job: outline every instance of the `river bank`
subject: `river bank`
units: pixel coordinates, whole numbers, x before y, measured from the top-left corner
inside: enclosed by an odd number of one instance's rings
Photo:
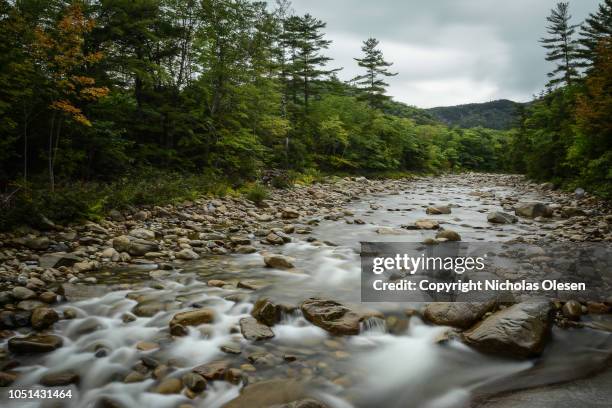
[[[464,342],[477,349],[480,332],[471,328],[484,318],[494,329],[505,320],[521,320],[528,329],[494,350],[500,357],[534,357],[551,348],[544,337],[554,323],[543,316],[553,315],[575,328],[587,324],[606,334],[610,303],[540,305],[534,308],[519,304],[508,308],[388,305],[381,307],[359,304],[357,246],[360,240],[424,241],[449,239],[503,241],[612,241],[612,216],[607,204],[587,195],[552,191],[550,185],[530,184],[521,176],[468,174],[406,180],[368,180],[360,177],[273,192],[259,207],[243,198],[208,199],[118,213],[98,223],[0,235],[2,291],[0,295],[3,348],[1,374],[3,385],[15,384],[72,387],[76,396],[69,406],[126,406],[137,404],[173,407],[188,403],[198,406],[220,406],[238,397],[230,406],[268,406],[287,403],[312,396],[330,406],[362,406],[381,401],[381,394],[406,387],[407,376],[435,377],[437,359],[450,359],[451,378],[412,397],[419,407],[441,398],[451,398],[452,404],[467,403],[476,384],[508,378],[531,368],[530,361],[501,362],[465,347]],[[384,365],[393,361],[394,350],[422,363],[387,373]],[[552,383],[585,374],[566,365],[543,383]],[[569,362],[604,363],[600,342],[597,356],[577,353]],[[581,336],[565,340],[582,350],[603,337]],[[540,333],[530,345],[512,347],[534,333]],[[468,394],[446,395],[457,387]],[[559,356],[553,353],[544,360],[556,363]],[[460,376],[473,367],[469,381]],[[383,376],[385,385],[371,380]]]

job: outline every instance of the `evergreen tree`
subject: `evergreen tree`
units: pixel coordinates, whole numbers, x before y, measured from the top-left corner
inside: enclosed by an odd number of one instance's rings
[[[581,66],[591,68],[596,62],[597,50],[600,43],[603,40],[612,38],[612,0],[605,0],[599,6],[597,12],[589,14],[581,26],[580,37],[579,42],[581,47],[579,50],[579,56],[583,59]]]
[[[389,77],[397,75],[397,73],[390,73],[387,68],[393,64],[384,60],[383,55],[381,50],[377,48],[379,41],[374,38],[370,38],[364,42],[362,50],[365,54],[363,58],[354,58],[357,62],[359,66],[366,69],[366,73],[356,77],[351,81],[357,84],[362,92],[362,98],[366,100],[372,108],[381,108],[384,102],[390,98],[385,95],[385,87],[389,85],[385,82],[382,77]]]
[[[310,99],[318,92],[317,86],[333,73],[340,69],[333,69],[329,70],[324,68],[326,64],[331,58],[324,56],[320,51],[328,48],[332,41],[325,39],[322,30],[326,27],[325,23],[306,13],[303,17],[292,16],[287,19],[285,27],[284,43],[290,51],[291,66],[289,68],[292,78],[290,84],[291,92],[295,103],[302,102],[304,107],[304,113],[308,112]],[[301,100],[297,97],[301,94]]]
[[[552,61],[557,63],[556,68],[551,72],[547,74],[550,79],[547,86],[552,87],[562,82],[569,86],[577,76],[577,42],[573,37],[577,25],[570,24],[569,3],[565,2],[559,2],[547,18],[548,23],[547,30],[549,36],[540,40],[544,48],[548,50],[546,57],[546,61]]]

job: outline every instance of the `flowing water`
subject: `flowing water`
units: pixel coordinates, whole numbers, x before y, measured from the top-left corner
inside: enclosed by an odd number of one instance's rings
[[[384,320],[373,318],[364,322],[360,336],[333,337],[305,320],[298,311],[284,315],[281,323],[273,327],[275,338],[264,342],[250,343],[234,330],[240,318],[248,316],[256,299],[264,295],[277,302],[296,305],[309,296],[327,297],[349,304],[353,307],[379,310],[390,316],[405,318],[405,310],[417,306],[404,303],[360,304],[360,280],[359,241],[419,242],[435,234],[431,231],[411,231],[398,228],[425,217],[423,206],[454,203],[453,214],[427,217],[445,221],[444,225],[460,233],[464,241],[504,241],[518,236],[543,237],[555,224],[522,223],[491,227],[486,220],[486,211],[500,210],[498,198],[517,193],[505,187],[480,188],[491,193],[481,198],[468,194],[478,187],[466,182],[445,183],[440,179],[427,179],[415,183],[410,189],[399,194],[364,197],[346,208],[367,223],[360,225],[322,219],[309,236],[317,238],[316,242],[307,242],[305,235],[293,235],[293,242],[280,247],[262,249],[296,258],[296,268],[288,271],[265,268],[261,254],[214,256],[186,263],[183,269],[171,271],[136,269],[100,272],[97,276],[101,285],[88,288],[88,298],[66,302],[58,310],[70,308],[77,311],[77,318],[56,323],[53,331],[63,337],[65,346],[51,353],[22,360],[20,380],[12,388],[26,388],[37,384],[44,374],[69,370],[80,374],[80,384],[71,386],[72,399],[59,401],[18,401],[2,398],[6,407],[30,407],[45,406],[94,407],[106,397],[125,407],[175,407],[187,402],[199,407],[219,407],[239,395],[240,386],[221,381],[211,382],[202,397],[191,400],[180,394],[164,395],[150,392],[156,381],[150,377],[142,382],[124,383],[125,377],[145,355],[173,368],[169,375],[178,377],[200,364],[220,359],[229,360],[236,367],[250,362],[244,356],[259,352],[262,357],[253,364],[257,371],[242,366],[251,381],[276,378],[309,379],[318,398],[335,407],[457,407],[474,405],[490,396],[509,391],[567,381],[586,376],[605,366],[612,347],[609,333],[595,330],[554,330],[552,341],[541,359],[529,361],[514,361],[482,355],[454,340],[441,344],[436,341],[447,329],[427,325],[414,316],[405,327],[387,327]],[[190,329],[186,336],[174,338],[168,334],[168,323],[176,312],[195,307],[212,307],[217,314],[214,323]],[[584,387],[579,397],[583,406],[595,406],[612,396],[609,386]],[[138,304],[163,305],[153,316],[124,321],[124,316]],[[216,288],[205,285],[209,279],[221,279],[231,283],[246,281],[261,287],[257,290]],[[241,355],[223,353],[220,348],[229,344],[242,349]],[[136,348],[138,342],[153,342],[160,346],[144,352]],[[282,355],[293,355],[296,361],[283,361]],[[392,228],[381,235],[378,228]]]

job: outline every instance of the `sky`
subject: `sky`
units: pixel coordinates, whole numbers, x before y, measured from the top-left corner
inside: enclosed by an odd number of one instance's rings
[[[309,13],[327,23],[326,38],[333,41],[325,54],[335,60],[329,63],[331,67],[345,67],[339,73],[340,79],[347,80],[361,73],[353,58],[361,55],[362,42],[369,37],[377,38],[386,60],[394,64],[391,69],[397,76],[388,78],[388,94],[402,102],[424,108],[505,99],[528,101],[543,88],[547,80],[546,73],[553,69],[552,63],[544,61],[545,51],[537,41],[545,34],[546,19],[557,0],[292,0],[293,12],[301,15]],[[595,11],[599,2],[595,0],[569,0],[573,23],[579,23],[591,12]]]

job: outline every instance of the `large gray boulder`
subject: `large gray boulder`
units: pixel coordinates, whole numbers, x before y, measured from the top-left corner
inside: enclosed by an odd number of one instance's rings
[[[317,298],[309,298],[302,303],[300,307],[305,318],[313,324],[320,327],[329,332],[336,335],[357,335],[360,331],[360,322],[369,317],[382,317],[382,315],[374,313],[359,313],[333,300]]]
[[[505,224],[516,223],[518,220],[516,216],[504,212],[500,212],[496,211],[496,212],[489,213],[487,217],[487,221],[491,223],[501,224]]]
[[[469,345],[482,352],[517,358],[526,358],[538,355],[543,351],[551,326],[551,306],[549,302],[539,302],[529,303],[525,302],[517,304],[497,312],[467,331],[463,333],[463,340]]]
[[[547,204],[536,202],[530,203],[520,203],[516,205],[515,209],[515,213],[517,216],[521,216],[529,218],[544,217],[548,218],[551,217],[553,212],[551,208],[546,205]]]
[[[479,321],[484,315],[495,307],[496,303],[494,300],[486,302],[441,302],[431,303],[426,306],[423,315],[428,321],[438,325],[451,326],[463,329],[467,329]]]

